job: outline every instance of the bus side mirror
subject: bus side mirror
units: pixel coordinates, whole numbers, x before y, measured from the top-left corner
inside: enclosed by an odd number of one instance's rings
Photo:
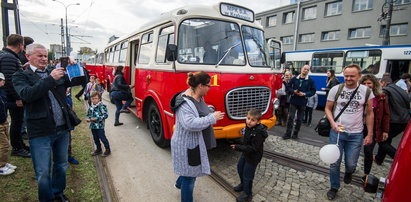
[[[285,57],[286,59],[285,54],[285,52],[284,52],[281,54],[280,63],[283,64],[285,63]]]
[[[177,58],[177,46],[173,44],[168,44],[166,50],[165,56],[166,56],[167,61],[175,61]]]

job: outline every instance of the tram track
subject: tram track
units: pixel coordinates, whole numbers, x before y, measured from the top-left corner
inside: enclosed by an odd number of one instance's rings
[[[211,170],[211,174],[210,177],[218,184],[228,192],[234,196],[236,198],[240,196],[240,193],[234,191],[233,186],[231,185],[222,177],[213,170]]]
[[[292,168],[299,171],[310,171],[314,173],[316,173],[327,176],[329,175],[329,168],[323,167],[311,162],[280,153],[271,151],[264,151],[263,155],[264,157],[269,159],[276,163]],[[354,175],[353,176],[351,184],[362,187],[362,181],[360,176]],[[344,173],[341,172],[340,177],[341,180],[343,180]]]

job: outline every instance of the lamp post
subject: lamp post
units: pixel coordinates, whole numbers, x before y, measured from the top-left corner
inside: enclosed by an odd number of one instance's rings
[[[57,2],[61,4],[65,7],[65,11],[66,25],[66,52],[68,56],[70,53],[70,49],[69,51],[70,46],[69,41],[68,28],[67,21],[68,23],[67,16],[67,10],[69,6],[74,5],[80,5],[80,3],[74,3],[66,5],[62,2],[57,0],[51,0]]]

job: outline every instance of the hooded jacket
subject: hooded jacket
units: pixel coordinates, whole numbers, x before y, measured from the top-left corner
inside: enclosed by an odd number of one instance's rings
[[[267,128],[265,125],[261,124],[257,124],[254,128],[250,128],[246,126],[244,134],[244,138],[242,144],[237,144],[235,145],[235,149],[236,151],[240,151],[244,157],[246,161],[246,162],[251,164],[256,165],[261,161],[263,154],[263,148],[265,139],[268,137]]]
[[[17,93],[14,87],[14,85],[12,79],[12,75],[16,72],[22,71],[22,65],[17,54],[10,49],[6,48],[4,48],[0,53],[0,72],[4,74],[6,82],[3,88],[2,86],[2,89],[4,89],[6,93],[7,99],[8,100],[10,104],[16,101],[17,100],[21,100],[20,96]]]
[[[182,93],[180,93],[173,97],[170,104],[171,109],[175,114],[176,119],[175,128],[171,141],[171,152],[174,171],[177,175],[182,176],[198,177],[210,174],[210,167],[208,159],[206,146],[203,139],[202,130],[217,122],[212,113],[201,118],[193,102],[187,98],[184,97]],[[200,164],[193,166],[189,164],[190,159],[188,154],[196,150],[196,155],[194,155],[200,162]]]

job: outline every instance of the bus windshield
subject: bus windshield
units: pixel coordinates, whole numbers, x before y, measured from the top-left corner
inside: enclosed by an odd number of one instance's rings
[[[215,65],[220,62],[220,65],[232,65],[241,66],[245,65],[245,58],[243,44],[241,40],[240,31],[238,24],[229,22],[207,19],[187,19],[182,22],[179,29],[178,40],[178,62],[190,64],[204,64]]]
[[[269,61],[272,57],[268,57],[269,55],[265,48],[266,47],[265,42],[263,31],[252,27],[247,26],[243,26],[242,31],[245,43],[246,50],[250,65],[253,66],[262,66],[266,67],[270,65],[272,63]]]

